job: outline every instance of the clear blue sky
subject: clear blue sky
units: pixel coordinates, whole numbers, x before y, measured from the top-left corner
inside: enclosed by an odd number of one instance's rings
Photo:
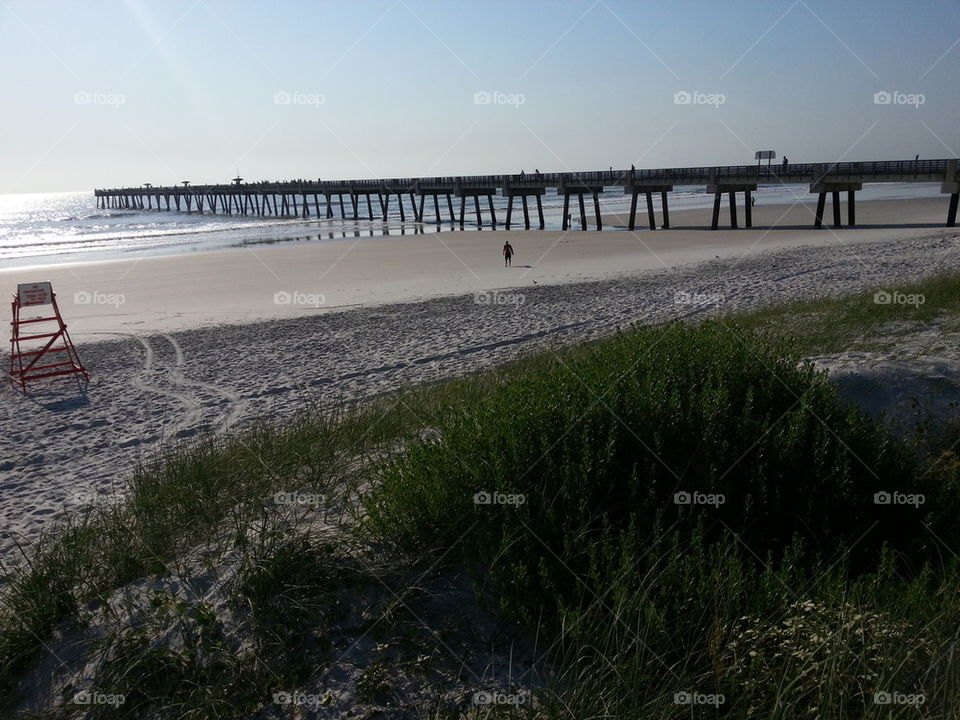
[[[226,181],[238,171],[247,179],[336,178],[568,170],[751,162],[756,149],[772,149],[796,162],[954,156],[960,151],[960,4],[955,0],[800,0],[677,0],[673,2],[540,0],[478,1],[368,0],[306,1],[136,0],[0,0],[0,56],[3,105],[0,192],[79,190],[123,184]],[[875,104],[874,92],[896,92],[890,104]],[[688,104],[676,104],[675,93],[696,93]]]

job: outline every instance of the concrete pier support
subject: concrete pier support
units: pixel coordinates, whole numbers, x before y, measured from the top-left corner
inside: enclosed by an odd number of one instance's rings
[[[951,227],[956,226],[957,215],[960,204],[960,182],[955,181],[941,183],[941,193],[950,194],[950,199],[948,207],[946,226]]]
[[[569,199],[572,194],[577,195],[579,206],[581,230],[587,230],[587,224],[584,195],[591,194],[594,200],[595,216],[598,230],[602,229],[601,219],[599,207],[599,196],[605,188],[601,184],[575,179],[565,180],[558,183],[557,193],[564,196],[564,206],[563,231],[568,229],[567,216],[569,212]]]
[[[818,182],[810,185],[810,192],[819,194],[815,216],[814,227],[820,229],[823,225],[823,218],[827,194],[830,193],[833,213],[833,226],[837,228],[842,226],[841,217],[840,192],[847,192],[848,226],[854,226],[856,218],[855,211],[855,192],[862,189],[862,183],[837,182]]]
[[[473,197],[477,227],[482,228],[482,214],[480,202],[481,197],[487,197],[491,226],[495,230],[497,221],[493,200],[493,196],[496,192],[496,187],[477,185],[458,180],[453,187],[453,194],[461,199],[459,223],[462,228],[465,222],[465,206],[467,198]],[[450,190],[449,186],[444,186],[442,191],[447,194]]]
[[[718,228],[722,196],[726,193],[728,197],[731,228],[738,229],[736,198],[738,192],[743,192],[746,204],[745,215],[748,227],[752,227],[752,213],[749,208],[751,200],[751,193],[757,189],[757,185],[749,183],[735,184],[707,184],[707,193],[714,193],[714,203],[711,227],[714,230]]]
[[[505,225],[505,229],[509,230],[512,222],[512,217],[514,198],[519,197],[521,200],[524,218],[524,229],[530,229],[531,225],[530,221],[528,197],[536,198],[539,220],[539,228],[543,229],[545,225],[543,215],[541,196],[546,193],[546,186],[540,183],[535,176],[523,179],[513,176],[510,181],[505,183],[500,193],[507,198],[507,213]]]
[[[434,209],[434,219],[431,221],[440,226],[444,220],[440,204],[440,197],[445,196],[451,224],[456,222],[451,194],[447,190],[434,188],[419,190],[419,211],[414,204],[414,212],[417,217],[417,222],[424,222],[424,210],[427,197],[432,197]],[[404,220],[402,199],[400,204],[401,212],[401,220]]]
[[[628,229],[633,232],[636,227],[636,217],[639,194],[644,194],[646,200],[648,223],[649,229],[653,230],[657,228],[652,196],[656,192],[660,192],[663,218],[662,227],[665,229],[669,228],[668,199],[667,193],[673,189],[673,185],[655,185],[634,183],[626,185],[624,189],[625,194],[631,195],[630,212],[628,223]]]

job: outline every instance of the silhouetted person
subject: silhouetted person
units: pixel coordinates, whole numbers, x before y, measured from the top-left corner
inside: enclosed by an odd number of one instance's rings
[[[512,257],[514,253],[513,249],[508,240],[504,244],[502,252],[504,257],[505,263],[505,267],[512,267]]]
[[[785,155],[783,159],[782,166],[785,170],[788,164],[788,159]]]
[[[525,171],[522,170],[520,174],[520,178],[522,181],[525,177]]]
[[[751,207],[755,206],[756,202],[756,198],[757,197],[753,196],[751,198]]]
[[[919,160],[919,154],[917,154],[915,158],[915,162]]]

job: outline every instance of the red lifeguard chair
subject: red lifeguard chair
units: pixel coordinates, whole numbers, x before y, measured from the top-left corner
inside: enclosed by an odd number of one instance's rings
[[[67,331],[67,326],[61,315],[51,283],[19,284],[12,305],[12,325],[9,378],[14,385],[25,391],[27,382],[50,377],[79,374],[89,381],[89,376],[82,364]],[[42,310],[43,316],[24,317],[24,309],[52,306],[53,315],[48,315]],[[30,326],[24,335],[23,328],[26,324]],[[25,349],[22,343],[28,344]]]

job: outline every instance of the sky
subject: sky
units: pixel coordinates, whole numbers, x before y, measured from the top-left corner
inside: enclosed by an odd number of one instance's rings
[[[607,169],[751,164],[756,150],[772,150],[794,162],[956,157],[960,147],[960,4],[955,0],[675,0],[669,3],[634,0],[339,0],[331,2],[219,0],[0,0],[0,131],[6,142],[0,155],[0,193],[50,192],[134,185],[226,182],[238,173],[247,180],[371,178]]]

